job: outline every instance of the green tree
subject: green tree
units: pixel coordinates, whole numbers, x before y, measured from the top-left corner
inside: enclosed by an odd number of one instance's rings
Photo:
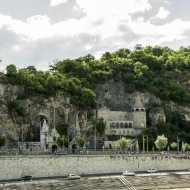
[[[0,147],[5,146],[5,137],[4,137],[0,135]]]
[[[37,72],[37,69],[33,66],[29,66],[25,69],[27,69],[29,73],[34,74],[38,73]]]
[[[83,148],[85,143],[85,138],[80,136],[81,137],[78,137],[77,136],[76,141],[80,148]]]
[[[95,122],[96,131],[101,135],[103,135],[105,132],[106,127],[106,123],[104,122],[103,118],[99,118],[101,119],[97,119]]]
[[[170,145],[170,146],[173,150],[177,150],[177,143],[176,142],[172,142]]]
[[[158,150],[162,150],[162,149],[166,148],[166,147],[168,143],[168,139],[163,135],[159,136],[158,136],[155,142],[155,145]]]
[[[119,140],[118,141],[119,145],[122,151],[123,150],[124,151],[130,148],[131,146],[131,139],[127,139],[124,137],[123,137]]]
[[[6,75],[9,76],[15,76],[17,73],[17,69],[15,65],[13,64],[11,64],[7,66],[6,69]]]
[[[186,143],[184,144],[185,150],[188,150],[189,152],[190,148],[190,144]]]

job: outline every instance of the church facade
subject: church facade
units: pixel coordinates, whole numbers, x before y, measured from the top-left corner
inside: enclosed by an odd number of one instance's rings
[[[137,97],[134,105],[131,111],[114,111],[109,109],[105,107],[98,109],[97,116],[98,119],[103,118],[106,125],[105,135],[110,135],[135,136],[142,132],[146,127],[146,110],[143,105],[139,97]]]

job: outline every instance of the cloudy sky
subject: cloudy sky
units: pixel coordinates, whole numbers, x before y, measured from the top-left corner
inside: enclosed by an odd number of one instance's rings
[[[0,62],[0,69],[4,69],[8,64],[14,64],[19,68],[23,68],[33,64],[39,70],[45,70],[49,69],[48,65],[53,63],[55,60],[72,59],[89,54],[91,54],[98,58],[107,51],[111,52],[121,48],[128,48],[132,50],[136,44],[142,44],[143,46],[152,45],[168,46],[173,49],[177,49],[181,46],[190,47],[190,13],[189,15],[190,0],[2,0],[0,3],[0,58],[3,62]]]

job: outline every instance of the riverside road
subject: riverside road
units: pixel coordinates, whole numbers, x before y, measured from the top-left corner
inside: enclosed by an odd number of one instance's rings
[[[65,178],[49,179],[41,180],[25,181],[27,182],[18,181],[0,182],[0,190],[42,190],[40,189],[47,190],[103,190],[114,190],[131,189],[124,184],[120,180],[124,178],[127,183],[131,185],[132,189],[141,190],[150,190],[167,189],[190,190],[190,180],[189,182],[190,172],[188,171],[184,171],[182,172],[172,172],[164,173],[166,172],[154,173],[150,174],[144,173],[137,174],[134,176],[127,176],[117,175],[105,176],[87,177],[83,177],[78,180],[68,180]]]

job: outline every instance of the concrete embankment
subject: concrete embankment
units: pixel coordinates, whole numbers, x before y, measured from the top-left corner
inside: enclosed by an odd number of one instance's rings
[[[4,156],[0,157],[1,173],[0,180],[5,179],[16,179],[24,175],[31,175],[35,177],[65,176],[71,173],[82,175],[89,174],[120,173],[125,170],[141,171],[145,171],[149,168],[155,168],[159,170],[187,170],[190,166],[190,156],[186,155],[135,155],[131,156],[125,155],[113,155],[115,156],[107,155],[102,156],[78,155],[71,155],[55,156],[51,155],[49,156],[22,156],[8,157]]]

